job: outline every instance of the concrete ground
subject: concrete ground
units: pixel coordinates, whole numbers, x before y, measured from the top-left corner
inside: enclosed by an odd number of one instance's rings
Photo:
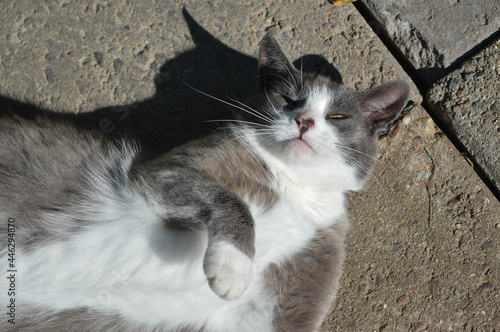
[[[452,76],[457,83],[436,83],[436,93],[428,93],[438,111],[428,109],[424,96],[438,78],[444,80],[476,51],[480,42],[498,30],[498,5],[489,1],[474,1],[474,10],[481,24],[469,26],[480,37],[461,43],[452,56],[439,57],[440,48],[462,31],[443,28],[442,45],[425,39],[430,27],[438,31],[434,23],[442,11],[459,10],[469,1],[450,1],[450,7],[439,8],[430,0],[409,6],[393,1],[368,1],[366,6],[375,18],[370,19],[359,5],[333,6],[325,0],[298,1],[266,0],[260,2],[219,0],[206,1],[150,0],[135,2],[127,0],[82,2],[58,0],[49,1],[11,0],[0,5],[0,103],[33,103],[36,107],[24,107],[27,112],[38,111],[38,107],[68,113],[91,128],[113,135],[123,133],[138,137],[147,148],[164,150],[210,130],[210,124],[202,121],[231,115],[227,108],[189,89],[182,81],[215,96],[243,100],[250,95],[256,84],[256,53],[259,41],[267,31],[273,31],[293,60],[312,53],[307,59],[311,65],[331,62],[347,86],[357,89],[364,89],[399,78],[426,83],[412,85],[411,103],[391,131],[381,139],[381,160],[364,192],[352,194],[350,201],[352,229],[348,237],[346,261],[341,290],[322,331],[498,331],[500,324],[500,203],[463,156],[464,152],[476,162],[470,151],[457,150],[461,143],[440,116],[457,104],[436,102],[435,97],[449,88],[460,89],[467,96],[467,74]],[[499,141],[498,100],[480,101],[491,118],[481,151],[497,146]],[[401,52],[390,52],[380,38],[395,36],[391,31],[405,20],[412,23],[407,42],[419,41],[406,47],[401,37],[391,45]],[[411,21],[407,17],[422,15],[421,10],[432,10],[432,26],[423,19]],[[498,85],[497,70],[497,75],[485,75],[493,92]],[[401,55],[414,62],[414,69],[397,57]],[[441,58],[437,72],[430,61]],[[497,46],[487,57],[499,57]],[[493,187],[487,172],[481,176]],[[443,126],[438,129],[433,119]]]

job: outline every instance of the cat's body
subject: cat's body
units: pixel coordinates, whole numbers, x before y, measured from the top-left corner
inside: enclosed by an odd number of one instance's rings
[[[0,219],[15,219],[16,263],[18,283],[16,326],[4,320],[0,323],[1,330],[21,328],[31,331],[77,330],[240,331],[313,331],[318,329],[336,293],[344,254],[343,243],[348,225],[345,208],[345,195],[350,190],[360,190],[374,163],[377,135],[388,126],[406,103],[409,91],[405,82],[397,82],[360,95],[337,85],[322,76],[302,76],[288,61],[273,37],[267,36],[262,43],[260,54],[261,93],[251,103],[253,109],[245,108],[249,117],[227,130],[188,144],[153,159],[143,159],[140,149],[127,142],[111,142],[103,137],[46,119],[29,122],[15,118],[0,120]],[[7,237],[2,237],[2,260],[6,262]],[[0,281],[0,289],[6,289],[8,280]]]

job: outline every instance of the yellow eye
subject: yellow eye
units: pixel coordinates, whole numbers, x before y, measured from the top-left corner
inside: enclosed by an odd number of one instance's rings
[[[330,115],[329,118],[331,119],[335,119],[339,120],[342,119],[346,119],[347,117],[343,115],[339,114],[332,114],[334,115]]]
[[[341,5],[352,2],[357,1],[355,0],[329,0],[327,1],[334,5]]]

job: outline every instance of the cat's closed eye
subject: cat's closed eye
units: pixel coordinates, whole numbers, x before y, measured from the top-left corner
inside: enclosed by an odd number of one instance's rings
[[[295,100],[285,95],[280,95],[287,104],[287,108],[291,109],[295,109],[301,106],[305,101],[303,100]]]

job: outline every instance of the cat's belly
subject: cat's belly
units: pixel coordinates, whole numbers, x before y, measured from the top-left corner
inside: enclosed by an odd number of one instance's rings
[[[207,331],[272,331],[274,296],[266,288],[263,273],[270,263],[280,263],[301,249],[314,235],[313,228],[298,217],[292,206],[280,201],[271,209],[263,213],[254,209],[256,240],[256,252],[250,285],[240,298],[229,302],[220,298],[210,289],[203,271],[203,259],[207,245],[207,235],[205,231],[174,231],[166,228],[162,220],[156,220],[150,215],[138,225],[137,218],[128,214],[106,223],[101,223],[90,228],[71,239],[54,243],[30,252],[18,251],[20,290],[18,298],[19,306],[29,305],[55,310],[62,310],[80,307],[85,307],[108,313],[118,313],[130,320],[148,326],[163,326],[167,331],[182,326],[205,327]]]
[[[73,308],[84,307],[107,313],[118,313],[133,322],[152,327],[161,326],[166,330],[174,330],[180,326],[205,327],[207,331],[271,331],[273,299],[264,289],[260,278],[255,271],[249,287],[241,297],[233,301],[227,301],[220,298],[210,289],[202,268],[203,258],[207,244],[207,234],[203,231],[173,231],[166,229],[161,221],[154,221],[147,226],[137,227],[127,227],[127,223],[138,222],[123,219],[103,225],[95,226],[69,241],[60,241],[30,252],[17,251],[20,291],[16,299],[20,308],[27,306],[59,311]]]

